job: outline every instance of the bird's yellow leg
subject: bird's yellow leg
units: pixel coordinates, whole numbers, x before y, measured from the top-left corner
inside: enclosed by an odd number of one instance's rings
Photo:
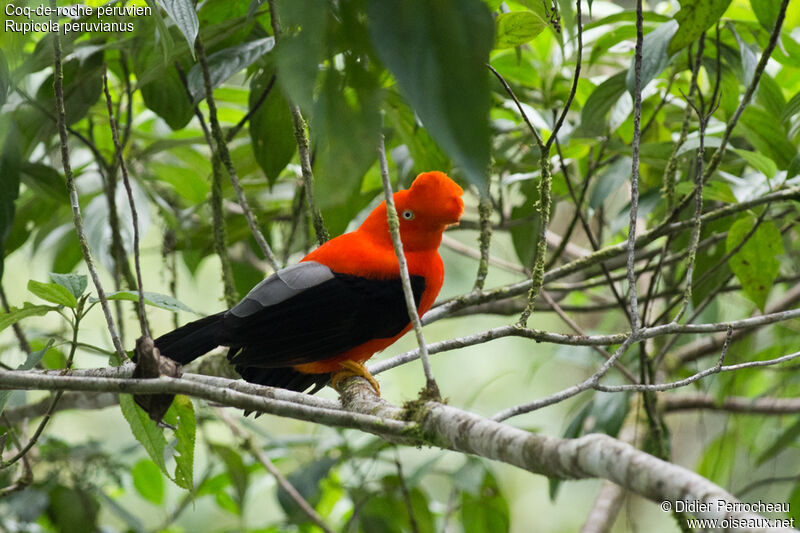
[[[334,373],[331,378],[331,383],[334,388],[339,390],[338,385],[341,380],[346,378],[355,376],[362,377],[370,383],[379,397],[380,395],[380,387],[377,381],[370,373],[364,365],[351,360],[345,360],[339,363],[342,369]]]

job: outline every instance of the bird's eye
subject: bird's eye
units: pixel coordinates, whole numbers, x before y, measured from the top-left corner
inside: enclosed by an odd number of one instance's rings
[[[404,210],[402,214],[403,218],[407,220],[413,220],[414,218],[414,212],[410,210]]]

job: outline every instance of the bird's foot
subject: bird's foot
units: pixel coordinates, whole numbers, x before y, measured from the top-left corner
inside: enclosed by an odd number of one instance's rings
[[[366,380],[370,383],[378,396],[380,396],[380,387],[377,381],[370,373],[364,365],[351,360],[346,360],[339,363],[342,369],[334,373],[331,378],[331,384],[338,392],[339,388],[338,385],[340,381],[346,378],[355,376],[364,378]]]

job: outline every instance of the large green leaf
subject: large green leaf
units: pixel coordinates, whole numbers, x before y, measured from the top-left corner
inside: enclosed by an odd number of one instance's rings
[[[763,311],[767,297],[778,274],[780,263],[777,258],[784,250],[780,232],[771,220],[762,223],[737,253],[732,256],[728,261],[732,270],[741,284],[745,295]],[[747,215],[739,219],[731,226],[726,241],[726,248],[729,253],[741,243],[756,223],[755,216]]]
[[[194,51],[194,45],[199,29],[199,23],[197,14],[194,8],[194,3],[190,0],[157,0],[158,4],[164,9],[177,26],[186,39],[190,50]]]
[[[313,103],[313,94],[320,63],[323,58],[325,47],[325,40],[330,22],[328,17],[329,5],[326,0],[293,0],[278,3],[281,21],[284,31],[276,51],[277,57],[278,80],[293,103],[299,105],[305,112],[310,113]]]
[[[251,116],[249,123],[249,131],[255,158],[271,185],[275,182],[279,174],[291,160],[297,150],[292,117],[289,104],[278,85],[274,83],[275,78],[273,69],[265,69],[252,78],[250,85],[249,108],[251,113],[266,89],[271,86],[265,100]]]
[[[49,302],[73,308],[77,306],[77,301],[74,295],[66,288],[56,283],[45,283],[30,279],[27,285],[28,290],[37,296]]]
[[[547,21],[543,19],[540,15],[532,11],[516,11],[500,14],[495,20],[496,29],[495,40],[495,48],[499,49],[515,47],[525,43],[533,39],[543,31],[547,26]]]
[[[686,47],[694,41],[720,18],[730,4],[731,0],[679,0],[681,8],[674,18],[679,23],[679,28],[671,40],[668,49],[668,54],[671,55]]]
[[[486,65],[493,42],[493,23],[487,7],[478,0],[445,0],[434,2],[426,0],[370,0],[367,6],[371,37],[378,55],[394,75],[401,90],[432,136],[462,169],[468,180],[481,189],[486,188],[486,175],[489,164],[489,89]]]
[[[17,322],[25,318],[32,316],[42,316],[51,311],[57,309],[57,307],[45,305],[34,305],[28,302],[25,302],[24,306],[20,308],[11,307],[9,313],[0,313],[0,331]]]
[[[774,28],[780,8],[781,0],[750,0],[750,5],[759,22],[761,23],[763,27],[770,31]]]
[[[792,160],[798,151],[796,146],[790,140],[778,117],[759,107],[749,106],[742,114],[736,132],[744,135],[746,139],[756,150],[774,161],[778,168],[784,170],[788,168]]]
[[[768,181],[775,177],[777,170],[777,164],[768,157],[761,153],[742,149],[733,148],[732,150],[744,159],[750,166],[764,175]]]
[[[640,79],[642,90],[653,79],[660,74],[669,63],[670,57],[667,53],[668,44],[678,29],[678,25],[674,20],[670,20],[661,25],[657,28],[649,33],[644,37],[643,44],[642,58]],[[626,78],[626,87],[632,95],[634,92],[635,78],[634,59],[632,59]]]
[[[188,490],[193,490],[193,477],[194,455],[196,432],[196,419],[192,401],[188,396],[176,395],[169,409],[164,417],[164,421],[175,428],[175,436],[176,440],[175,449],[176,455],[174,456],[176,463],[174,480],[177,485]]]
[[[65,114],[67,125],[73,124],[85,117],[88,111],[100,97],[102,90],[102,76],[104,56],[101,51],[84,58],[79,57],[65,62],[63,66],[63,85]],[[51,75],[42,82],[37,92],[36,98],[46,109],[54,109],[55,101],[53,86],[53,76]],[[53,133],[56,126],[49,120],[44,122]],[[40,121],[42,115],[37,115]]]
[[[81,297],[88,285],[88,279],[86,275],[76,274],[70,273],[66,274],[62,274],[51,272],[49,275],[54,282],[65,288],[76,298]]]
[[[134,402],[132,395],[126,394],[121,394],[119,400],[122,413],[129,425],[134,436],[142,445],[148,455],[159,468],[167,475],[169,475],[166,468],[164,453],[167,443],[163,430],[149,416],[149,415]]]
[[[140,92],[146,106],[163,119],[174,130],[179,130],[185,127],[194,115],[193,107],[174,62],[179,64],[184,70],[188,70],[189,62],[185,59],[176,58],[173,62],[166,62],[160,51],[156,49],[157,44],[156,40],[150,32],[143,31],[138,41],[133,57],[133,70],[141,84]]]
[[[55,169],[47,165],[39,163],[33,163],[29,162],[22,162],[21,171],[21,179],[24,184],[39,194],[47,196],[47,198],[62,203],[67,203],[68,199],[65,178]]]
[[[164,495],[164,484],[163,475],[158,466],[152,461],[148,459],[141,459],[131,469],[132,480],[135,488],[140,495],[147,500],[156,505],[161,505]]]
[[[264,37],[215,52],[207,58],[207,62],[212,89],[220,85],[234,74],[246,68],[260,58],[274,47],[274,37]],[[199,63],[192,68],[187,77],[187,83],[196,104],[206,97],[204,82],[201,67]]]
[[[314,141],[317,156],[315,178],[315,186],[321,208],[336,208],[356,201],[364,175],[377,158],[377,149],[380,130],[379,100],[380,96],[376,80],[368,73],[361,71],[361,86],[351,89],[345,85],[345,76],[333,71],[326,74],[323,88],[315,104],[312,125],[315,134]]]
[[[606,116],[626,90],[626,72],[621,72],[607,79],[594,90],[587,100],[581,112],[581,123],[575,135],[591,137],[602,135],[606,128]]]

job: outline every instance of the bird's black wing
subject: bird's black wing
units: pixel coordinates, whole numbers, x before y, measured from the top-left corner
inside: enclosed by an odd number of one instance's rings
[[[238,304],[223,315],[222,322],[224,344],[231,347],[229,359],[240,367],[274,368],[314,362],[330,358],[375,338],[388,338],[397,334],[408,325],[409,319],[400,279],[373,279],[333,272],[325,265],[309,261],[281,270],[258,285]],[[417,306],[425,289],[425,279],[420,276],[411,276],[411,284]]]

